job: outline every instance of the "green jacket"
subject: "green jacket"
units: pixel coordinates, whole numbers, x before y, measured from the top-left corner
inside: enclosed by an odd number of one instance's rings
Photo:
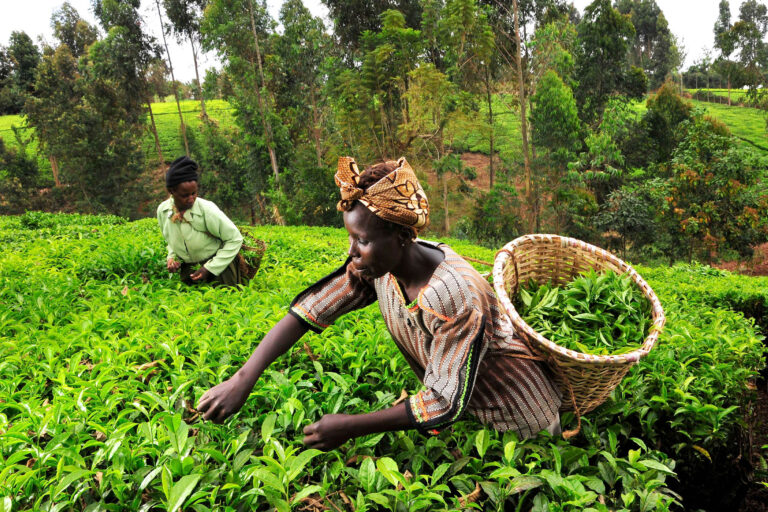
[[[161,231],[168,245],[168,258],[178,259],[187,263],[203,262],[206,269],[214,275],[218,275],[229,265],[239,252],[243,242],[243,237],[232,221],[212,202],[198,197],[191,208],[184,212],[184,219],[188,222],[172,222],[173,208],[173,198],[169,198],[158,206],[157,216]]]

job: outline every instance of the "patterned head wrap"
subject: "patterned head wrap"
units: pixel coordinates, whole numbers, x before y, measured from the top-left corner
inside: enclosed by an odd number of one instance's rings
[[[359,188],[360,174],[355,160],[350,157],[339,157],[335,183],[340,187],[341,199],[336,206],[339,211],[349,211],[358,200],[376,216],[387,221],[412,228],[416,234],[428,225],[429,205],[425,194],[413,170],[403,156],[397,162],[397,168],[366,189]]]

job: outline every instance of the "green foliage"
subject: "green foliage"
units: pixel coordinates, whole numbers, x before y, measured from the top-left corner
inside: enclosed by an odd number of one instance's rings
[[[532,97],[531,119],[533,140],[534,144],[541,146],[547,149],[554,164],[564,168],[566,163],[573,159],[580,145],[580,136],[581,126],[578,116],[577,106],[571,90],[555,71],[550,70],[546,72],[538,84],[536,92]]]
[[[610,0],[595,0],[585,8],[584,15],[578,26],[578,41],[575,72],[578,85],[574,93],[579,106],[580,115],[583,121],[589,124],[602,117],[602,111],[610,96],[617,94],[637,94],[637,75],[630,73],[628,58],[630,42],[636,33],[629,16],[622,15],[611,6]]]
[[[693,121],[687,121],[683,128],[685,136],[672,155],[671,163],[663,167],[664,172],[671,173],[668,202],[669,214],[664,218],[686,243],[680,247],[690,258],[697,254],[707,260],[720,248],[727,247],[739,251],[742,255],[751,254],[751,247],[768,239],[768,228],[765,224],[768,204],[764,195],[755,187],[762,175],[762,161],[752,152],[735,146],[722,125],[704,118],[698,118]]]
[[[37,162],[27,154],[27,141],[23,140],[19,130],[13,130],[19,144],[19,148],[6,147],[4,141],[0,138],[0,197],[4,198],[4,204],[0,204],[0,213],[20,213],[31,204],[33,197],[33,192],[38,182]]]
[[[620,0],[614,3],[620,14],[629,15],[635,30],[635,34],[630,51],[630,61],[632,65],[640,68],[649,80],[649,84],[652,89],[657,89],[682,62],[679,50],[676,45],[675,37],[671,32],[665,17],[655,0]]]
[[[66,2],[57,10],[53,14],[51,20],[51,24],[54,36],[58,39],[59,43],[67,46],[74,57],[77,58],[87,53],[87,48],[98,39],[98,33],[97,29],[82,19],[76,9],[70,3]]]
[[[539,334],[563,347],[585,353],[602,355],[626,353],[640,348],[647,334],[651,319],[650,312],[650,303],[627,275],[620,276],[612,271],[600,273],[590,270],[561,287],[545,283],[523,283],[516,298],[515,307],[526,322]]]
[[[0,492],[15,509],[72,508],[201,510],[254,509],[267,505],[282,510],[302,508],[305,496],[343,510],[342,491],[358,510],[464,510],[459,498],[481,487],[473,507],[485,510],[665,510],[696,506],[695,496],[676,496],[677,476],[698,464],[712,474],[705,452],[718,464],[738,435],[741,414],[750,399],[747,383],[764,364],[765,349],[749,320],[724,308],[739,302],[738,296],[764,296],[765,281],[692,267],[639,269],[660,296],[669,320],[656,348],[628,373],[606,404],[584,417],[582,434],[570,442],[544,434],[526,441],[485,429],[469,417],[437,436],[426,438],[413,431],[380,434],[358,439],[331,453],[303,450],[301,429],[327,412],[361,413],[389,407],[403,389],[414,393],[420,386],[388,334],[376,305],[344,316],[320,336],[308,335],[306,349],[298,347],[277,360],[251,394],[242,412],[220,426],[200,420],[193,406],[206,389],[231,375],[245,360],[266,331],[283,315],[291,297],[344,262],[347,239],[344,229],[259,226],[252,233],[268,243],[259,273],[245,290],[184,287],[164,270],[164,244],[154,218],[129,223],[114,217],[31,214],[0,218],[0,237],[8,249],[0,258],[0,326]],[[458,241],[447,241],[462,254],[490,261],[494,251]],[[562,417],[567,428],[573,417]]]
[[[484,244],[490,247],[499,247],[523,233],[522,220],[519,216],[518,198],[516,188],[503,184],[496,184],[490,191],[479,196],[476,202],[464,234],[470,239]]]
[[[653,192],[664,193],[659,184],[649,180],[646,184],[636,187],[626,186],[611,192],[601,207],[595,222],[597,227],[606,231],[617,233],[620,239],[619,248],[623,258],[627,259],[627,247],[630,243],[636,251],[648,243],[659,242],[656,214],[658,210],[658,200],[654,200]],[[651,188],[657,188],[656,192]]]
[[[676,90],[676,86],[671,82],[667,80],[655,94],[650,95],[646,103],[647,110],[644,116],[643,120],[646,125],[652,144],[652,149],[655,153],[656,161],[668,161],[672,151],[679,141],[680,131],[677,125],[692,118],[692,104],[680,97]]]

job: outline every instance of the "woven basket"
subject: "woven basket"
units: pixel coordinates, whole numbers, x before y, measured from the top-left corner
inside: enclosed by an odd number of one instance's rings
[[[241,227],[240,230],[243,236],[243,244],[238,255],[238,262],[241,272],[246,276],[248,280],[252,279],[257,273],[264,254],[266,250],[266,243],[262,240],[256,238],[244,228]]]
[[[652,289],[632,267],[607,251],[573,238],[544,234],[533,234],[520,237],[505,245],[497,254],[494,261],[493,278],[494,287],[515,328],[517,335],[526,342],[533,352],[547,362],[557,383],[565,394],[561,411],[573,410],[580,421],[580,415],[588,412],[603,403],[633,365],[653,348],[665,323],[665,317],[661,304]],[[550,282],[556,286],[563,286],[590,268],[598,271],[611,270],[619,274],[628,274],[652,305],[652,324],[642,346],[629,353],[617,355],[591,355],[568,349],[554,343],[533,330],[520,316],[510,300],[516,295],[520,283],[524,283],[531,279],[539,284]]]

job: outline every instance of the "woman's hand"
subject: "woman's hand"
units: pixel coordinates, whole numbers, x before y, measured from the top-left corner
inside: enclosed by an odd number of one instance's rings
[[[179,270],[181,263],[177,261],[173,258],[172,257],[167,259],[167,268],[169,272],[173,273]]]
[[[326,414],[318,421],[305,427],[303,443],[309,447],[327,451],[337,448],[350,439],[355,436],[349,428],[349,423],[353,416],[344,414]]]
[[[210,271],[203,266],[201,266],[196,272],[190,274],[190,278],[194,281],[206,281],[209,275],[211,275]]]
[[[223,382],[208,390],[200,399],[198,403],[197,410],[202,413],[205,420],[210,420],[216,423],[221,423],[228,417],[238,412],[244,404],[250,392],[251,388],[236,373],[233,377]]]

